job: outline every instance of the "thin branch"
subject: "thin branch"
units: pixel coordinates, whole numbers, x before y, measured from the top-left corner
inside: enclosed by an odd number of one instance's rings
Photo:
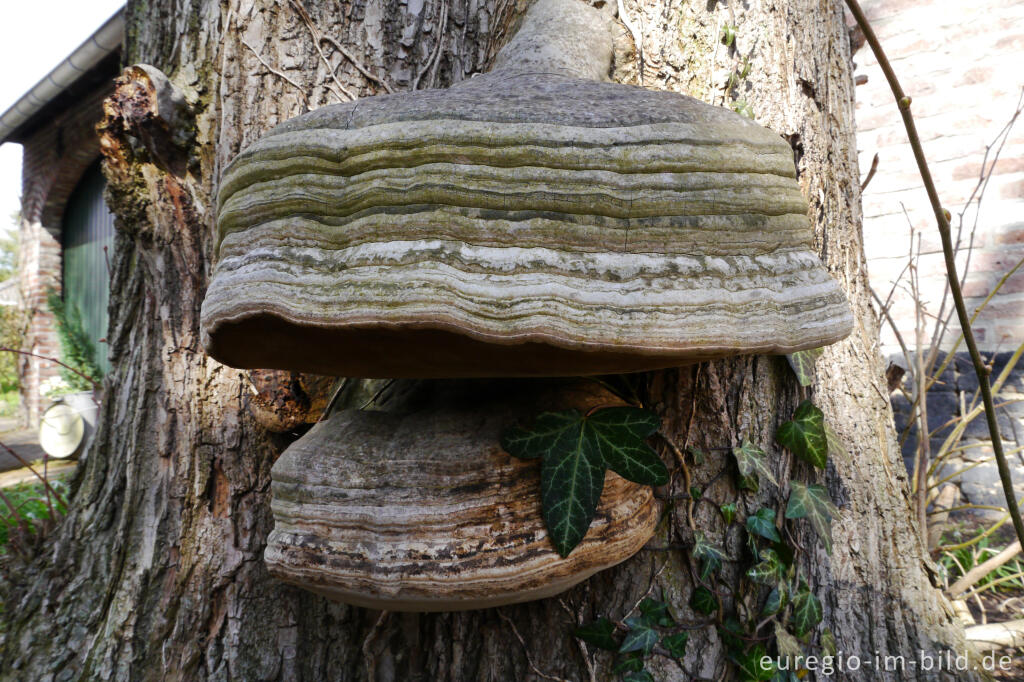
[[[643,86],[644,59],[643,52],[643,42],[641,33],[629,19],[624,7],[623,0],[617,0],[617,8],[620,21],[623,23],[630,33],[637,51],[638,65],[638,85]]]
[[[964,592],[990,573],[1004,565],[1020,553],[1022,545],[1018,542],[1014,542],[998,554],[970,570],[952,585],[947,591],[948,596],[953,599],[957,598]]]
[[[330,44],[352,64],[366,79],[379,85],[389,94],[394,92],[393,88],[383,79],[374,75],[370,72],[349,52],[345,49],[337,39],[327,34],[323,34],[320,39]]]
[[[66,364],[55,358],[41,355],[27,351],[20,350],[7,347],[0,346],[0,352],[10,352],[40,359],[52,362],[68,370],[87,381],[92,385],[94,390],[99,390],[100,386],[93,378]]]
[[[303,21],[311,35],[316,50],[327,71],[328,75],[332,79],[338,90],[348,97],[349,101],[355,100],[356,96],[345,87],[336,76],[335,69],[330,63],[321,47],[323,34],[313,21],[309,14],[298,0],[290,0],[290,4]],[[335,91],[335,96],[338,97],[339,101],[343,101],[339,93]]]
[[[433,66],[440,54],[443,41],[443,31],[447,23],[448,13],[448,7],[447,0],[441,0],[441,10],[440,19],[436,32],[435,30],[436,42],[433,52],[417,74],[411,86],[411,90],[417,90],[422,78]]]
[[[0,446],[19,462],[25,468],[26,468],[42,482],[47,492],[53,494],[58,501],[66,507],[67,503],[49,483],[46,476],[41,475],[20,455],[6,444],[0,441]],[[52,516],[53,510],[48,501],[48,506]]]
[[[578,637],[573,637],[581,653],[588,672],[588,677],[590,682],[597,682],[596,672],[585,641]],[[582,614],[577,614],[573,612],[563,598],[559,598],[558,601],[562,608],[568,613],[573,624],[578,627],[582,625]]]
[[[498,616],[507,623],[515,636],[522,646],[527,662],[533,673],[540,677],[557,682],[571,682],[566,679],[544,673],[535,665],[527,647],[524,639],[519,632],[513,621],[499,610]]]
[[[979,595],[987,590],[994,589],[996,586],[1007,582],[1024,578],[1024,571],[1020,571],[994,579],[982,586],[976,587],[964,595],[964,599],[970,598]]]
[[[951,293],[967,347],[975,369],[980,387],[993,448],[1008,508],[1018,539],[1024,545],[1024,526],[1014,493],[1012,476],[1004,453],[989,381],[989,373],[978,349],[970,324],[970,318],[965,305],[956,264],[948,213],[942,206],[929,169],[911,111],[911,98],[905,94],[867,18],[856,0],[846,0],[847,5],[861,28],[887,80],[895,98],[908,135],[918,168],[937,222]]]
[[[863,192],[875,175],[877,171],[879,163],[879,154],[875,152],[868,174],[861,184],[861,191]]]
[[[309,98],[304,88],[298,84],[282,72],[273,67],[263,58],[261,54],[257,51],[242,38],[241,43],[250,50],[260,63],[272,74],[285,81],[299,91],[307,108],[309,107]]]

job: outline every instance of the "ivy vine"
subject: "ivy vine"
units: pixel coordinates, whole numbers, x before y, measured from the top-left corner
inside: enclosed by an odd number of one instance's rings
[[[719,576],[724,563],[738,563],[697,528],[687,550],[696,567],[688,607],[704,621],[678,622],[665,602],[648,595],[620,623],[604,617],[575,629],[573,635],[589,645],[615,654],[614,672],[627,682],[653,681],[645,663],[652,654],[682,662],[691,630],[715,626],[740,679],[770,682],[794,682],[807,672],[777,666],[778,660],[791,660],[811,649],[834,650],[834,637],[824,628],[813,642],[823,618],[823,607],[794,560],[800,551],[786,529],[788,523],[804,519],[831,554],[831,522],[838,512],[825,487],[816,483],[790,480],[784,513],[764,506],[743,517],[735,500],[714,504],[697,486],[689,486],[687,500],[712,502],[727,526],[741,526],[752,560],[742,577],[758,588],[760,608],[742,619],[723,608]],[[584,537],[594,517],[607,469],[640,484],[659,486],[670,482],[669,470],[647,441],[661,428],[657,414],[641,407],[604,407],[583,414],[576,410],[542,413],[528,426],[515,425],[504,432],[500,441],[507,452],[522,459],[541,459],[543,516],[553,545],[562,557],[568,556]],[[805,399],[775,433],[776,443],[816,469],[824,469],[830,459],[847,453],[819,407]],[[738,488],[742,491],[757,491],[763,483],[781,487],[763,448],[745,438],[740,445],[730,448],[736,467]],[[815,362],[823,351],[816,349],[786,356],[802,388],[813,383]],[[689,453],[700,463],[704,453],[690,448]]]

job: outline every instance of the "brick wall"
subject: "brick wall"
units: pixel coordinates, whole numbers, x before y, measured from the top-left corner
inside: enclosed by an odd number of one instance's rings
[[[942,203],[953,215],[954,233],[963,212],[964,238],[977,226],[964,290],[970,312],[988,295],[1000,278],[1024,258],[1024,115],[1009,134],[983,192],[980,208],[976,200],[987,150],[1016,111],[1024,82],[1024,4],[1018,0],[862,0],[862,4],[907,94],[912,97],[912,110]],[[866,176],[877,152],[879,168],[863,194],[865,244],[871,285],[884,300],[907,264],[912,232],[918,235],[921,256],[917,266],[927,313],[937,314],[945,287],[945,271],[935,220],[922,185],[897,106],[870,48],[864,45],[853,55],[860,84],[856,89],[858,148],[862,176]],[[959,445],[936,471],[935,480],[948,477],[959,487],[962,501],[986,505],[1003,505],[1002,493],[984,416],[970,422]],[[1024,337],[1024,266],[1004,285],[973,326],[979,345],[998,375]],[[960,351],[927,396],[931,454],[934,459],[952,428],[950,422],[968,411],[977,394],[977,380],[968,356]],[[1000,398],[1007,404],[999,410],[999,425],[1020,495],[1024,490],[1024,369],[1018,364]],[[905,277],[893,296],[891,315],[912,353],[915,349],[915,305]],[[911,406],[900,393],[892,394],[898,432],[909,425]],[[893,330],[883,324],[882,351],[895,360],[902,355]],[[904,446],[904,458],[910,470],[917,435],[912,428]],[[942,348],[949,350],[960,329],[955,320]],[[966,252],[959,257],[961,269],[967,262]]]
[[[23,172],[20,277],[23,301],[30,317],[23,349],[42,356],[59,357],[60,350],[52,316],[45,305],[47,288],[60,289],[61,255],[59,238],[64,207],[84,171],[99,158],[99,145],[95,127],[102,115],[102,101],[110,91],[110,86],[104,86],[84,97],[73,107],[55,116],[23,139]],[[21,388],[24,417],[29,424],[36,425],[44,402],[39,393],[39,384],[58,373],[57,364],[38,358],[21,356]]]
[[[984,192],[981,211],[965,206],[978,186],[986,150],[1016,110],[1024,80],[1024,3],[1014,0],[865,0],[862,4],[907,94],[912,97],[912,110],[943,205],[954,214],[954,232],[964,209],[965,237],[978,224],[965,292],[971,310],[989,293],[1000,277],[1024,256],[1024,119],[1013,128]],[[912,226],[920,236],[922,296],[932,314],[937,313],[945,284],[945,271],[934,217],[925,195],[898,109],[870,48],[865,45],[855,53],[856,75],[867,82],[855,88],[860,168],[865,177],[877,152],[878,169],[863,195],[865,244],[873,289],[884,299],[907,262]],[[991,307],[980,316],[974,328],[981,347],[992,352],[1011,349],[1024,339],[1024,267],[1001,290]],[[907,343],[913,342],[914,310],[910,293],[898,289],[891,311]],[[900,350],[891,329],[883,330],[883,350],[894,354]]]

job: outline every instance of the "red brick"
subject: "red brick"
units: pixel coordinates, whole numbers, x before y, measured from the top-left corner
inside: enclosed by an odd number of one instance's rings
[[[999,192],[999,197],[1010,199],[1024,198],[1024,180],[1020,180],[1015,182],[1009,183],[1001,188]]]
[[[996,236],[996,244],[1024,244],[1024,223],[1016,223],[1014,224],[1000,228],[999,232]]]
[[[995,175],[1019,172],[1024,171],[1024,158],[1001,158],[993,165],[990,161],[986,163],[986,172],[991,175]],[[952,175],[953,179],[978,179],[981,175],[982,169],[981,160],[962,164],[955,169]]]

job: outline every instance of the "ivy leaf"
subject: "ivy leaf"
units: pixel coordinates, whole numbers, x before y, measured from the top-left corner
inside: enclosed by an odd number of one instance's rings
[[[779,612],[787,604],[786,587],[781,583],[772,589],[761,611],[761,616],[770,616]]]
[[[627,653],[635,651],[639,651],[646,655],[650,654],[659,639],[658,631],[654,630],[644,617],[627,618],[624,623],[629,629],[619,649],[619,653]]]
[[[801,351],[786,355],[787,360],[795,373],[801,386],[808,386],[813,384],[815,364],[817,360],[824,353],[824,348],[821,347],[812,349]]]
[[[820,638],[820,642],[824,654],[830,656],[835,656],[837,652],[838,646],[836,639],[830,629],[826,628],[825,627]]]
[[[726,524],[728,525],[732,523],[735,517],[737,509],[736,504],[731,502],[719,506]]]
[[[675,624],[674,620],[669,613],[667,604],[663,602],[650,598],[644,598],[639,605],[639,609],[647,623],[653,626],[669,627]]]
[[[698,531],[695,535],[695,544],[692,552],[694,557],[702,562],[700,575],[702,579],[707,579],[707,577],[721,568],[722,562],[726,557],[723,550],[709,542],[703,532]]]
[[[805,585],[793,596],[792,604],[793,608],[792,619],[796,635],[801,638],[811,631],[821,622],[823,615],[821,603]]]
[[[774,628],[774,632],[776,639],[776,647],[780,658],[784,660],[788,659],[790,663],[789,668],[796,668],[797,659],[803,655],[803,650],[799,641],[780,624],[776,623]]]
[[[643,670],[627,673],[623,678],[623,682],[654,682],[654,679],[649,672]]]
[[[734,616],[727,616],[723,621],[721,625],[717,628],[719,636],[731,658],[742,654],[745,648],[746,644],[743,638],[746,636],[745,629]]]
[[[781,542],[781,538],[775,525],[775,512],[769,508],[763,507],[753,515],[748,517],[746,521],[746,526],[749,532],[775,542]]]
[[[774,550],[766,549],[761,552],[761,561],[749,569],[746,574],[748,578],[757,583],[767,585],[776,585],[780,582],[783,572],[783,566]]]
[[[680,632],[673,634],[667,635],[662,639],[661,644],[668,652],[672,656],[678,659],[683,659],[685,656],[685,650],[688,639],[688,632]]]
[[[778,483],[768,464],[766,453],[761,449],[752,444],[749,440],[744,439],[741,446],[732,450],[742,477],[762,476],[777,487]]]
[[[758,643],[745,653],[733,656],[733,660],[737,664],[740,678],[746,682],[767,682],[772,679],[776,671],[776,666],[774,660],[767,656],[766,648]],[[765,657],[769,658],[768,666],[763,666],[762,662]]]
[[[643,655],[635,652],[621,656],[619,661],[614,667],[612,673],[620,673],[637,672],[643,670],[644,662]]]
[[[561,442],[567,432],[577,429],[582,416],[578,410],[568,410],[561,412],[550,412],[541,414],[534,419],[532,426],[528,429],[513,427],[505,430],[502,434],[500,442],[504,450],[520,459],[532,459],[558,455]]]
[[[558,553],[565,558],[583,538],[594,516],[604,483],[606,469],[610,468],[626,478],[642,484],[659,485],[668,482],[667,470],[657,454],[644,441],[658,426],[659,420],[654,413],[639,408],[617,407],[598,410],[586,417],[576,410],[545,413],[538,416],[530,428],[511,427],[502,434],[501,445],[511,455],[525,459],[542,458],[541,489],[543,514],[549,535]]]
[[[721,30],[721,38],[726,46],[731,46],[735,39],[735,27],[728,24],[724,24]]]
[[[619,647],[613,636],[615,629],[614,625],[608,618],[600,618],[599,620],[579,627],[572,633],[578,638],[589,644],[601,649],[612,651],[617,651]]]
[[[624,478],[640,484],[656,486],[668,484],[669,479],[668,471],[658,454],[644,441],[660,428],[660,418],[649,410],[631,407],[613,407],[598,410],[584,419],[584,427],[595,441],[607,467]]]
[[[775,437],[777,441],[800,458],[818,468],[824,468],[827,462],[828,448],[825,430],[823,413],[809,400],[805,400],[798,407],[793,416],[793,420],[786,422],[779,427]]]
[[[694,591],[691,597],[690,605],[693,610],[705,615],[710,615],[717,611],[718,607],[718,603],[713,593],[707,588],[703,586],[698,586]]]
[[[790,485],[791,489],[785,517],[789,519],[806,518],[824,543],[827,552],[831,553],[831,520],[839,511],[829,497],[827,489],[823,486],[815,484],[807,485],[793,480]]]
[[[826,437],[828,456],[845,461],[849,461],[849,454],[839,436],[829,424],[825,422],[824,426]]]

